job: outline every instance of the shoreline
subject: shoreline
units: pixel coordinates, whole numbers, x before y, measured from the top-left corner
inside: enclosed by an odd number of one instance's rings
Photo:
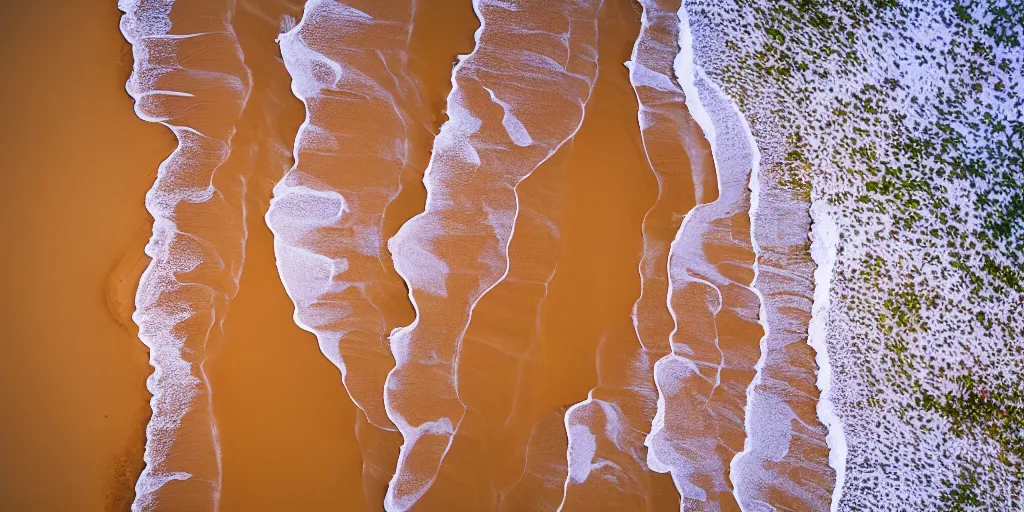
[[[764,378],[763,370],[769,356],[767,343],[772,333],[771,322],[766,309],[766,299],[759,287],[761,249],[758,241],[756,217],[761,211],[761,151],[747,119],[738,104],[713,80],[702,69],[696,54],[687,6],[684,0],[679,10],[681,51],[677,63],[677,73],[687,93],[687,107],[704,130],[713,148],[723,127],[715,124],[701,99],[701,95],[714,95],[729,104],[739,121],[739,126],[731,128],[746,139],[751,155],[751,168],[749,184],[750,196],[751,243],[755,254],[754,271],[755,276],[749,287],[757,294],[760,303],[759,322],[765,331],[759,343],[761,353],[755,368],[756,375],[747,388],[744,420],[745,432],[744,449],[732,458],[729,471],[733,486],[733,492],[741,506],[737,469],[742,456],[752,452],[751,421],[756,388]],[[821,394],[816,406],[819,421],[828,429],[829,465],[837,472],[832,494],[831,511],[837,510],[845,475],[846,443],[840,418],[834,412],[830,399],[832,370],[829,362],[827,340],[812,327],[808,327],[807,343],[815,351],[816,373],[816,386]],[[823,295],[827,307],[829,285],[831,281],[831,267],[834,263],[834,246],[832,246],[832,260],[825,261],[820,255],[812,250],[810,255],[816,264],[814,275],[814,301],[811,308],[811,326],[824,325],[825,320],[820,318],[820,301]],[[812,215],[812,231],[820,224]],[[823,280],[821,275],[827,272],[828,278]],[[823,264],[828,267],[822,272]],[[811,204],[806,207],[811,212]],[[702,89],[700,82],[706,84]]]

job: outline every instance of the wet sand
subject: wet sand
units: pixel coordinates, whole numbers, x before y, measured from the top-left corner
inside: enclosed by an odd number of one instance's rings
[[[66,510],[126,510],[142,463],[143,428],[149,415],[145,378],[149,372],[145,347],[139,342],[130,316],[150,221],[141,201],[161,161],[175,145],[165,128],[140,122],[132,112],[132,100],[123,90],[133,61],[128,45],[116,29],[120,14],[112,1],[48,3],[7,1],[0,10],[0,64],[6,73],[0,89],[1,186],[7,192],[0,208],[4,293],[0,333],[6,351],[0,366],[0,407],[4,412],[0,438],[4,455],[0,467],[0,509],[25,511]]]

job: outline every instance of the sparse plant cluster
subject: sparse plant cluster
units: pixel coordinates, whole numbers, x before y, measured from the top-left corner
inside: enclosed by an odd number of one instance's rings
[[[835,373],[832,395],[850,442],[842,509],[1001,510],[1024,507],[1024,251],[1024,3],[1008,1],[784,0],[778,2],[687,0],[698,64],[737,101],[751,123],[762,154],[762,169],[798,196],[826,202],[841,231],[828,320],[829,352]]]

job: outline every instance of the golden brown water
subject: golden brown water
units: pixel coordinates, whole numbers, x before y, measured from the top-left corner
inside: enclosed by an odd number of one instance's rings
[[[59,9],[47,4],[6,2],[0,9],[0,58],[6,77],[2,83],[2,187],[9,192],[0,208],[4,294],[0,337],[5,348],[0,383],[3,411],[0,510],[123,510],[131,500],[134,481],[141,469],[142,431],[149,414],[144,381],[149,372],[145,351],[130,320],[131,300],[141,269],[136,266],[150,227],[141,199],[152,182],[157,165],[175,145],[172,137],[161,127],[140,123],[131,110],[132,101],[123,91],[131,61],[130,48],[116,30],[119,13],[111,2],[64,2]]]
[[[252,171],[246,198],[248,234],[245,265],[237,293],[225,322],[223,346],[208,366],[223,457],[222,510],[284,509],[321,510],[337,509],[358,510],[365,506],[360,494],[359,457],[353,427],[355,413],[339,384],[336,370],[324,361],[311,337],[296,326],[291,317],[291,303],[281,286],[274,260],[272,236],[261,219],[269,204],[270,190],[291,164],[291,143],[304,112],[289,90],[290,81],[273,40],[279,32],[281,15],[301,17],[301,2],[253,1],[239,2],[234,25],[253,77],[254,92],[233,145],[253,152]]]
[[[716,201],[711,149],[688,117],[688,147],[677,140],[658,154],[654,137],[668,137],[650,129],[641,135],[636,92],[625,65],[640,32],[640,5],[618,0],[565,15],[570,29],[566,63],[581,75],[597,72],[592,87],[577,84],[581,107],[533,93],[546,108],[527,107],[521,121],[536,140],[546,136],[560,144],[548,151],[489,138],[510,136],[497,100],[515,95],[518,77],[504,77],[492,64],[511,54],[520,36],[540,51],[559,56],[560,46],[531,35],[484,36],[483,43],[501,49],[474,59],[456,76],[466,109],[481,114],[477,143],[484,171],[531,162],[517,174],[490,178],[463,169],[434,138],[451,113],[452,65],[474,49],[473,33],[480,27],[469,1],[417,1],[415,11],[401,3],[348,2],[366,12],[399,21],[322,51],[335,60],[370,69],[396,100],[394,114],[340,86],[332,98],[343,100],[316,116],[337,140],[354,141],[345,151],[300,150],[295,180],[288,183],[320,191],[340,191],[368,225],[380,227],[373,252],[360,257],[333,243],[363,234],[340,222],[291,241],[279,233],[276,241],[346,257],[346,277],[369,284],[359,296],[340,290],[309,308],[331,310],[329,321],[295,323],[296,288],[275,253],[274,187],[293,165],[292,145],[307,111],[295,95],[275,37],[302,17],[301,0],[178,1],[170,15],[175,33],[230,28],[230,34],[206,34],[174,44],[184,68],[160,77],[152,88],[183,87],[197,95],[141,98],[147,112],[169,112],[170,124],[193,128],[225,145],[203,144],[191,186],[213,183],[213,201],[177,202],[167,215],[179,224],[169,261],[184,261],[197,252],[204,256],[195,270],[179,272],[182,282],[202,285],[161,293],[158,306],[187,304],[198,314],[166,328],[165,336],[181,336],[198,385],[168,451],[170,472],[179,462],[200,477],[171,481],[155,492],[160,510],[381,510],[390,482],[393,502],[415,495],[413,510],[678,510],[680,498],[669,474],[651,472],[643,445],[656,411],[654,362],[671,352],[672,307],[684,333],[710,312],[706,301],[684,289],[669,303],[668,249],[684,215],[697,204]],[[33,80],[5,80],[3,95],[5,285],[3,340],[10,348],[2,371],[5,420],[0,510],[128,510],[143,463],[144,427],[150,416],[145,380],[152,370],[131,317],[141,274],[151,260],[142,253],[154,219],[142,204],[160,164],[177,145],[170,130],[138,119],[124,90],[133,63],[114,2],[66,2],[66,9],[40,5],[3,6],[2,63],[8,73]],[[743,391],[753,378],[760,328],[754,319],[727,311],[714,320],[725,351],[734,354],[721,374],[729,395],[717,395],[692,382],[693,395],[708,394],[710,413],[690,404],[695,413],[738,421],[722,423],[709,450],[726,460],[743,448]],[[745,212],[719,221],[735,244],[700,244],[700,252],[729,280],[739,283],[722,296],[729,303],[747,304],[753,279],[750,226]],[[454,270],[441,297],[405,267],[404,283],[390,259],[412,263],[419,247],[431,247]],[[594,460],[609,463],[576,483],[569,473],[580,435],[567,422],[598,435]],[[395,340],[409,340],[413,354],[431,354],[448,370],[420,361],[390,373],[390,409],[384,410],[385,378],[394,365]],[[451,434],[425,433],[417,446],[397,414],[420,420],[459,417]],[[538,17],[507,21],[564,30],[560,2],[525,2]],[[456,210],[425,211],[424,170],[430,160],[438,197],[455,197]],[[244,85],[235,90],[188,69],[216,70]],[[450,226],[451,232],[425,243],[416,226]],[[401,160],[375,145],[391,136],[405,144]],[[514,229],[503,235],[493,212],[514,211]],[[694,359],[711,361],[718,352],[693,340]],[[417,318],[406,296],[410,287],[420,309],[416,327],[387,336]],[[345,355],[346,382],[330,353]],[[815,461],[828,457],[812,444],[806,450]],[[732,510],[731,494],[722,490],[722,510]],[[601,439],[616,424],[629,433]],[[31,36],[34,55],[16,49]],[[597,49],[595,67],[586,59],[588,44]],[[380,47],[387,57],[350,50]],[[709,491],[726,473],[706,476]],[[814,365],[806,353],[794,358],[797,365]],[[489,29],[500,32],[503,13]]]

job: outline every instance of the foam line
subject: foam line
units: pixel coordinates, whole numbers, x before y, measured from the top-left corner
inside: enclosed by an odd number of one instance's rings
[[[834,485],[829,462],[826,425],[803,411],[818,409],[828,401],[800,388],[818,382],[821,377],[813,361],[822,357],[808,349],[806,331],[812,312],[812,283],[813,263],[806,256],[809,221],[806,202],[778,185],[779,178],[762,170],[759,153],[751,177],[751,238],[756,255],[754,287],[761,301],[760,322],[766,333],[760,343],[761,355],[756,367],[757,374],[748,388],[745,410],[746,439],[743,450],[733,458],[730,468],[736,499],[745,510],[773,509],[798,503],[807,509],[822,510],[830,506]],[[755,152],[757,144],[745,120],[742,126]],[[808,478],[794,480],[791,475],[798,469],[807,472]],[[761,248],[761,236],[767,247]]]
[[[602,343],[598,359],[598,385],[590,392],[587,399],[569,408],[564,419],[568,442],[567,463],[569,470],[563,486],[562,509],[624,509],[649,508],[667,495],[658,480],[651,478],[643,450],[644,436],[656,415],[658,395],[654,380],[654,362],[671,353],[669,338],[676,324],[667,304],[669,288],[669,249],[684,217],[700,202],[706,204],[717,190],[714,173],[705,176],[700,163],[711,156],[691,140],[702,136],[686,109],[684,94],[674,75],[673,63],[678,51],[678,22],[675,9],[667,9],[655,1],[642,1],[641,27],[627,69],[638,103],[637,119],[646,158],[658,185],[658,196],[644,216],[642,257],[638,266],[641,291],[631,310],[632,333]],[[623,353],[607,353],[614,346]],[[670,483],[666,492],[676,494]]]
[[[763,370],[769,355],[767,342],[772,333],[768,322],[765,299],[762,293],[757,287],[761,270],[760,257],[762,252],[757,239],[757,217],[760,207],[760,154],[748,123],[736,104],[730,100],[735,115],[739,120],[739,126],[730,128],[739,130],[747,140],[752,157],[752,167],[749,180],[750,196],[749,218],[751,223],[749,233],[754,256],[753,268],[754,276],[751,286],[757,296],[759,305],[758,321],[764,332],[758,343],[760,356],[754,368],[756,374],[746,389],[746,402],[744,406],[744,430],[745,436],[743,450],[735,455],[730,462],[730,476],[733,486],[733,491],[741,510],[746,510],[745,489],[738,480],[737,466],[742,457],[750,453],[753,447],[753,416],[752,411],[756,389],[763,379]],[[725,95],[721,89],[716,87],[718,94]]]
[[[384,409],[384,382],[396,358],[406,357],[400,348],[392,355],[387,336],[404,321],[406,291],[385,250],[384,216],[401,191],[402,176],[424,163],[413,141],[416,132],[426,126],[417,83],[408,70],[414,10],[413,0],[388,2],[309,0],[298,23],[278,38],[284,63],[292,78],[291,91],[305,106],[306,116],[297,133],[293,150],[295,164],[276,186],[265,220],[274,235],[275,254],[281,280],[294,305],[293,319],[300,328],[315,334],[322,353],[339,368],[346,391],[360,412],[357,428],[363,459],[363,479],[368,501],[382,500],[380,493],[392,473],[398,442],[397,429]],[[424,254],[418,263],[443,272],[437,261]],[[445,429],[443,422],[429,425],[431,432]]]
[[[149,348],[153,373],[147,380],[153,414],[146,430],[145,467],[136,484],[133,511],[152,510],[165,503],[194,510],[216,510],[221,484],[221,456],[205,368],[207,343],[221,335],[221,327],[228,302],[235,296],[245,254],[245,172],[228,165],[231,141],[251,91],[251,74],[241,58],[241,49],[231,26],[232,8],[229,3],[183,8],[185,12],[176,11],[173,0],[142,1],[121,0],[117,7],[124,12],[119,28],[132,46],[134,66],[125,90],[135,99],[135,111],[142,120],[164,124],[175,134],[179,145],[159,167],[156,180],[146,196],[146,208],[154,218],[153,233],[144,251],[152,260],[140,279],[133,319],[139,326],[139,337]],[[200,50],[217,56],[218,69],[191,69],[181,66],[176,57]],[[187,28],[174,27],[170,19],[172,10]]]
[[[541,327],[542,307],[557,266],[560,241],[559,228],[565,181],[566,162],[571,150],[566,145],[516,187],[519,208],[507,254],[509,266],[506,276],[477,303],[465,335],[457,366],[458,393],[466,411],[434,483],[415,507],[433,510],[490,510],[505,507],[507,497],[517,485],[507,479],[507,471],[521,468],[524,476],[533,461],[527,452],[532,421],[531,397],[536,390],[535,366]],[[475,485],[467,489],[462,483],[471,478]]]
[[[679,8],[679,51],[674,64],[676,77],[685,94],[687,108],[711,145],[720,196],[713,202],[696,207],[687,214],[670,249],[669,263],[670,285],[667,303],[673,315],[672,352],[655,363],[654,375],[658,388],[658,410],[647,438],[649,466],[656,471],[671,473],[682,498],[684,509],[689,504],[719,511],[723,496],[731,496],[733,486],[726,479],[728,461],[721,457],[722,451],[740,452],[735,437],[745,437],[744,410],[747,383],[737,387],[746,373],[753,373],[759,353],[756,340],[743,330],[760,323],[760,295],[751,288],[747,272],[753,273],[752,263],[746,263],[746,258],[754,259],[753,246],[735,236],[731,218],[748,213],[747,197],[751,168],[757,163],[748,138],[731,128],[743,122],[734,106],[709,83],[695,64],[686,8]],[[708,262],[703,246],[712,243],[741,257],[716,264]],[[724,369],[729,371],[731,381],[721,379]],[[700,301],[706,301],[707,311],[699,310]],[[688,311],[684,324],[680,311]]]
[[[383,242],[379,234],[385,209],[400,192],[400,176],[410,158],[408,134],[411,121],[406,96],[412,80],[393,76],[390,67],[401,69],[408,59],[406,44],[411,28],[411,3],[393,5],[370,14],[354,6],[327,0],[310,0],[298,24],[278,38],[286,66],[292,77],[292,92],[306,107],[306,118],[297,132],[294,148],[295,165],[276,186],[266,222],[274,234],[278,268],[285,288],[295,304],[294,320],[300,327],[315,334],[325,355],[339,366],[350,395],[372,424],[385,429],[395,429],[383,410],[382,389],[358,388],[361,380],[380,381],[393,364],[386,348],[387,324],[375,297],[388,278],[389,268],[382,263]],[[379,46],[365,58],[347,49],[365,39]],[[346,358],[361,358],[361,365],[345,365]],[[373,117],[356,117],[371,110],[378,114]]]

